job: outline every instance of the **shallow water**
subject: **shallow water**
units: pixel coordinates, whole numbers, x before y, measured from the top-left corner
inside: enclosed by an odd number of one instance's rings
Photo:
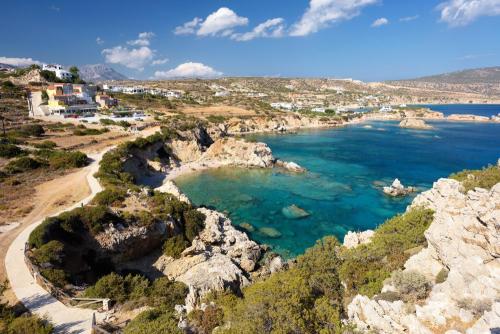
[[[196,205],[207,205],[228,213],[235,225],[246,223],[254,227],[249,235],[256,241],[270,245],[276,251],[287,257],[298,255],[325,235],[336,235],[341,241],[347,231],[374,228],[397,213],[403,212],[413,198],[389,198],[382,193],[380,187],[397,177],[406,185],[416,186],[423,190],[431,187],[433,181],[465,168],[478,168],[497,161],[500,156],[500,124],[487,124],[436,122],[428,122],[435,126],[435,130],[428,131],[400,129],[395,122],[373,122],[336,129],[301,132],[296,134],[276,135],[256,135],[251,138],[268,143],[275,156],[288,161],[293,161],[308,169],[308,173],[300,174],[287,173],[279,169],[267,170],[249,170],[234,168],[224,168],[183,176],[175,180],[179,186],[192,200]],[[283,209],[294,204],[311,214],[299,220],[285,216]]]

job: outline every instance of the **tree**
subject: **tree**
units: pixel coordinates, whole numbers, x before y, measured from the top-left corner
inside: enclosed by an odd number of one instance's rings
[[[41,94],[41,96],[42,100],[46,101],[50,98],[49,97],[46,90],[43,90]]]
[[[73,75],[74,78],[79,78],[79,71],[78,67],[74,66],[72,66],[69,68],[69,72]]]

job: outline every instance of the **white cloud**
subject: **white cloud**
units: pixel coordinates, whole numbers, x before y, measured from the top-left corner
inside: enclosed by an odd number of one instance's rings
[[[452,27],[463,26],[467,25],[482,16],[493,16],[500,15],[500,0],[450,0],[440,4],[437,8],[441,11],[441,20]]]
[[[224,73],[219,72],[208,66],[201,63],[189,62],[178,65],[176,68],[165,71],[156,71],[153,76],[158,79],[183,78],[189,78],[187,77],[196,78],[200,78],[215,77],[220,76]]]
[[[174,33],[178,35],[185,34],[195,34],[199,36],[220,36],[225,37],[229,36],[233,33],[233,29],[240,26],[244,26],[248,24],[248,18],[238,16],[234,11],[226,7],[220,7],[218,10],[207,16],[205,20],[199,18],[195,18],[191,21],[187,22],[183,25],[175,28]]]
[[[419,18],[419,15],[415,15],[413,16],[403,17],[398,20],[401,22],[408,22],[416,20]]]
[[[127,41],[128,46],[129,45],[136,46],[149,46],[150,44],[150,39],[154,37],[156,35],[152,32],[143,32],[138,35],[138,39],[134,40]]]
[[[170,60],[166,58],[163,59],[157,59],[152,62],[152,65],[162,65],[168,62]]]
[[[129,68],[138,70],[142,71],[146,65],[152,61],[154,57],[154,51],[149,48],[150,47],[145,46],[130,49],[126,47],[120,46],[115,47],[102,50],[102,53],[105,57],[106,63],[119,64]]]
[[[274,18],[266,21],[262,23],[255,27],[252,31],[244,33],[236,33],[231,36],[232,39],[239,41],[248,41],[256,38],[263,37],[271,37],[276,38],[284,36],[284,31],[285,27],[283,18]]]
[[[181,26],[176,27],[174,31],[174,34],[179,35],[191,34],[195,34],[200,24],[203,20],[201,18],[195,17],[194,19],[185,23]]]
[[[371,27],[381,27],[379,26],[387,25],[389,22],[387,18],[380,18],[376,19],[372,24]]]
[[[31,58],[26,58],[6,57],[0,57],[0,63],[1,63],[14,66],[18,66],[22,67],[27,66],[34,64],[40,65],[43,64],[39,61],[34,60]]]
[[[290,33],[291,36],[306,36],[328,26],[333,23],[351,19],[360,14],[362,8],[369,5],[375,4],[378,0],[310,0],[309,6],[299,22],[294,25]]]
[[[102,38],[98,37],[96,38],[96,42],[99,46],[100,45],[104,44],[104,40]]]

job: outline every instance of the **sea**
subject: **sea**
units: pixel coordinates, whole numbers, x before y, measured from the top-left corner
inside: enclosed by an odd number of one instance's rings
[[[178,177],[175,181],[196,205],[210,207],[226,213],[237,227],[247,232],[254,241],[271,246],[272,250],[287,258],[298,256],[324,236],[333,235],[341,241],[348,231],[361,231],[375,228],[396,214],[403,213],[416,194],[407,197],[397,198],[387,197],[381,189],[397,178],[406,186],[416,186],[419,192],[429,189],[436,180],[464,169],[475,169],[496,163],[500,157],[500,124],[429,121],[434,130],[416,130],[400,128],[397,122],[384,122],[374,121],[361,124],[326,130],[301,131],[296,133],[251,135],[249,139],[267,143],[275,156],[283,160],[296,162],[308,170],[304,173],[291,173],[278,168],[262,169],[224,168],[199,172]],[[500,112],[500,106],[484,105],[452,105],[440,106],[432,105],[431,109],[447,113],[470,113],[489,116]]]

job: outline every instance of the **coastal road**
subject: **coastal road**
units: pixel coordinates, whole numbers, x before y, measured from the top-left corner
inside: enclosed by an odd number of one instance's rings
[[[24,261],[24,248],[30,234],[36,227],[42,223],[44,219],[40,219],[30,225],[19,234],[10,246],[7,252],[5,260],[5,266],[11,289],[22,304],[33,313],[43,317],[47,317],[56,328],[56,333],[90,333],[92,317],[95,312],[94,310],[71,307],[66,306],[53,297],[34,281]],[[90,189],[90,195],[83,200],[57,213],[56,215],[62,212],[67,211],[88,203],[102,188],[97,180],[93,175],[98,170],[100,161],[105,151],[98,154],[88,156],[93,160],[91,164],[84,168],[84,175]],[[97,320],[102,320],[104,314],[96,313]]]

